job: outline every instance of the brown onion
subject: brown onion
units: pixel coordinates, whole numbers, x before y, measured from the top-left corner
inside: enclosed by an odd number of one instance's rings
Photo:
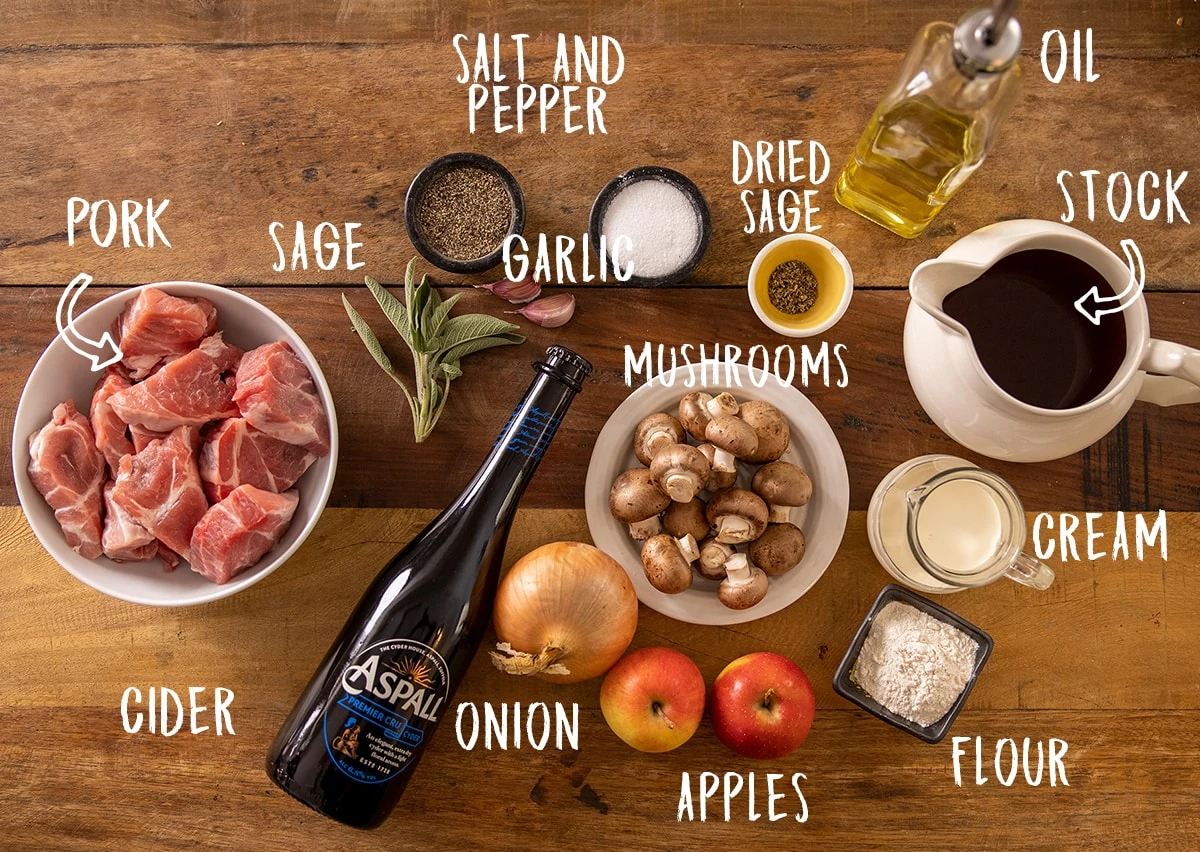
[[[606,672],[622,656],[636,631],[638,600],[628,575],[615,560],[591,545],[577,542],[556,542],[539,547],[518,560],[500,584],[495,602],[494,623],[498,639],[497,650],[490,653],[494,665],[506,673],[532,675],[551,682],[572,683],[594,678]]]

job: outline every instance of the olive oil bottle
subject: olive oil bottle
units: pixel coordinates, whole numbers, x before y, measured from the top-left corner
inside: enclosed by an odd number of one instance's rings
[[[1015,99],[1019,80],[1020,25],[1012,16],[1016,0],[999,0],[995,8],[981,8],[968,13],[955,25],[939,22],[929,24],[918,34],[884,98],[877,107],[835,187],[835,198],[844,206],[908,239],[920,234],[983,161]]]

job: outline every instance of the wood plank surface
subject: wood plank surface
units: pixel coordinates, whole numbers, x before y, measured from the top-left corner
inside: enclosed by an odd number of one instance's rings
[[[954,20],[970,6],[948,0],[918,0],[871,10],[834,0],[744,0],[736,3],[677,0],[648,4],[626,0],[584,0],[557,11],[530,0],[444,4],[395,0],[345,0],[337,4],[299,4],[285,0],[236,0],[163,4],[147,0],[117,3],[86,0],[14,0],[6,5],[7,27],[0,31],[0,46],[104,44],[447,41],[456,33],[529,33],[534,39],[552,37],[558,32],[608,34],[628,43],[744,43],[793,45],[906,47],[914,32],[928,20]],[[1022,6],[1020,14],[1028,45],[1038,45],[1043,30],[1093,27],[1097,46],[1106,49],[1195,52],[1200,17],[1189,0],[1171,0],[1145,5],[1109,0],[1094,0],[1085,4],[1060,0]]]
[[[964,787],[955,787],[951,740],[932,746],[918,742],[851,707],[830,690],[833,673],[876,592],[889,580],[867,548],[863,512],[852,513],[843,546],[823,578],[803,599],[777,615],[725,629],[684,625],[642,607],[634,646],[668,645],[691,655],[709,683],[730,658],[766,648],[791,656],[810,674],[819,707],[811,736],[785,760],[757,762],[736,758],[719,744],[706,721],[688,744],[666,755],[636,754],[613,736],[598,713],[598,681],[560,687],[503,676],[478,657],[454,701],[578,703],[581,729],[579,751],[462,751],[449,724],[441,726],[397,814],[370,839],[312,814],[271,786],[260,768],[269,740],[372,573],[433,514],[414,510],[329,510],[300,551],[269,578],[230,599],[183,610],[149,609],[105,598],[69,577],[42,551],[16,508],[0,508],[0,539],[10,567],[0,598],[6,652],[0,659],[0,762],[6,774],[9,803],[0,814],[7,849],[33,848],[50,836],[61,849],[180,847],[242,848],[252,822],[256,849],[289,849],[371,842],[381,848],[414,849],[432,835],[445,847],[476,847],[481,825],[503,826],[488,848],[560,848],[585,842],[591,848],[690,848],[703,843],[743,846],[750,837],[818,848],[941,848],[949,838],[969,838],[972,848],[1079,848],[1187,848],[1200,831],[1195,754],[1200,745],[1199,608],[1200,514],[1170,515],[1170,562],[1153,555],[1144,562],[1055,563],[1057,583],[1042,593],[1004,582],[942,599],[945,604],[992,634],[997,646],[951,735],[984,737],[987,785],[975,786],[973,745],[963,768]],[[119,707],[125,688],[194,686],[233,688],[234,736],[180,735],[169,739],[122,732]],[[810,819],[799,825],[795,794],[778,803],[790,819],[749,824],[744,791],[725,824],[719,793],[705,823],[676,822],[682,772],[757,773],[758,810],[765,810],[765,774],[800,772]],[[990,750],[1003,737],[1066,740],[1069,787],[1000,786]],[[582,511],[546,510],[519,513],[505,562],[548,540],[588,538]],[[1132,802],[1154,802],[1154,819],[1135,818]]]
[[[587,466],[599,428],[632,390],[625,385],[625,345],[640,353],[646,341],[669,347],[731,345],[742,348],[791,345],[800,363],[803,342],[773,335],[757,321],[742,290],[663,291],[608,289],[580,292],[576,316],[568,326],[548,331],[522,321],[529,342],[468,358],[464,377],[454,382],[446,410],[434,435],[420,446],[413,443],[411,420],[399,389],[377,367],[348,325],[337,288],[248,288],[243,291],[278,313],[309,344],[329,381],[338,413],[341,453],[331,506],[443,507],[457,494],[486,454],[508,411],[530,380],[529,364],[553,342],[573,347],[595,364],[595,373],[573,405],[524,501],[528,507],[581,507]],[[829,421],[845,455],[850,476],[852,508],[865,509],[875,486],[896,464],[918,455],[937,452],[960,454],[1007,478],[1031,509],[1136,509],[1200,511],[1200,445],[1193,438],[1200,423],[1200,406],[1157,407],[1139,403],[1112,433],[1092,448],[1057,461],[1035,465],[996,462],[962,449],[930,422],[911,391],[900,354],[907,292],[856,292],[850,311],[831,332],[808,343],[814,355],[821,344],[842,345],[848,385],[840,389],[838,363],[830,352],[830,387],[815,376],[804,389],[799,369],[795,383]],[[53,337],[56,290],[0,289],[0,345],[7,356],[0,363],[0,448],[6,459],[17,400],[36,358]],[[1200,300],[1193,294],[1149,294],[1148,298],[1155,335],[1200,347]],[[391,329],[363,286],[348,291],[353,302],[377,329]],[[469,291],[458,311],[499,313],[503,302],[481,291]],[[412,375],[408,352],[395,334],[380,334],[405,375]],[[8,466],[0,483],[0,504],[16,502]]]
[[[1180,849],[1200,848],[1200,431],[1200,405],[1160,409],[1139,403],[1113,432],[1088,450],[1045,465],[1003,464],[966,452],[931,424],[908,385],[900,345],[911,269],[975,229],[999,220],[1064,214],[1058,172],[1098,169],[1097,220],[1073,223],[1111,247],[1132,237],[1143,252],[1153,335],[1200,348],[1200,7],[1195,0],[1055,0],[1023,4],[1023,91],[988,160],[923,237],[905,242],[836,205],[831,187],[912,37],[927,20],[956,18],[970,3],[821,0],[497,2],[225,0],[9,0],[0,22],[0,456],[10,458],[14,409],[30,369],[55,332],[54,309],[66,283],[83,271],[96,278],[89,302],[130,284],[192,278],[237,288],[274,310],[307,341],[331,383],[343,447],[330,505],[304,546],[272,575],[236,596],[199,607],[157,610],[109,599],[73,579],[38,544],[20,511],[7,461],[0,476],[0,785],[0,849],[628,849]],[[582,505],[586,467],[599,429],[625,397],[624,346],[802,346],[765,330],[746,303],[745,275],[759,247],[781,232],[748,233],[740,191],[764,187],[732,178],[733,141],[817,139],[831,159],[824,182],[771,183],[769,190],[817,188],[815,225],[850,258],[858,291],[844,320],[808,347],[844,345],[847,388],[811,381],[802,390],[829,422],[848,460],[852,505],[843,544],[822,579],[802,599],[773,616],[726,628],[682,624],[642,606],[633,648],[665,644],[693,657],[709,684],[731,658],[765,649],[790,656],[810,674],[818,710],[810,739],[784,761],[740,760],[718,742],[707,719],[691,742],[669,755],[638,754],[617,739],[599,713],[599,680],[565,687],[506,676],[478,657],[454,702],[579,704],[579,750],[463,751],[448,716],[392,819],[371,835],[343,828],[294,802],[268,781],[261,766],[270,740],[374,572],[456,494],[483,457],[545,346],[565,343],[596,364],[518,511],[504,565],[549,540],[590,540]],[[582,235],[594,196],[611,177],[637,164],[664,164],[690,175],[709,199],[714,227],[708,256],[688,281],[664,291],[571,283],[580,305],[571,325],[550,331],[521,322],[530,342],[471,357],[432,439],[416,446],[401,395],[354,336],[339,304],[342,290],[378,329],[387,326],[361,283],[364,272],[395,285],[413,251],[403,225],[404,194],[414,174],[434,157],[465,149],[494,155],[518,176],[528,208],[526,234]],[[832,676],[872,600],[890,579],[869,550],[864,509],[877,482],[898,462],[933,451],[964,455],[1012,482],[1029,511],[1099,512],[1100,550],[1110,549],[1116,511],[1168,510],[1169,558],[1090,559],[1058,561],[1054,586],[1042,593],[1005,581],[938,600],[993,635],[996,648],[951,735],[983,738],[986,784],[977,786],[971,745],[956,787],[952,741],[927,746],[856,709],[832,691]],[[527,81],[551,83],[557,33],[619,38],[626,68],[602,104],[607,134],[565,133],[556,108],[546,133],[471,131],[452,37],[527,32]],[[235,736],[132,734],[121,730],[121,694],[150,687],[232,689]],[[66,205],[69,197],[171,201],[159,219],[172,247],[97,248],[85,233],[68,245]],[[275,270],[269,224],[359,222],[357,268]],[[1189,222],[1138,219],[1115,224],[1103,209],[1108,173],[1170,172]],[[1000,786],[991,757],[997,739],[1066,740],[1069,786]],[[718,792],[703,823],[676,819],[682,778],[705,772],[755,774],[758,820],[750,821],[744,789],[726,821]],[[1099,82],[1049,84],[1038,65],[1043,30],[1092,28]],[[767,818],[766,774],[782,773],[784,820]],[[471,289],[459,310],[499,313],[506,305]],[[499,278],[499,270],[474,277],[433,275],[445,291]],[[409,369],[401,341],[384,333],[384,345]],[[809,819],[787,781],[798,771]],[[507,40],[503,71],[516,75]]]
[[[692,177],[709,199],[714,225],[708,256],[688,281],[698,286],[742,284],[757,249],[781,232],[744,234],[749,221],[740,193],[750,189],[754,214],[761,215],[762,188],[756,176],[743,186],[733,183],[732,141],[815,139],[829,152],[830,172],[818,188],[812,222],[851,259],[858,288],[904,287],[913,268],[980,226],[1011,218],[1058,219],[1067,209],[1055,176],[1061,171],[1102,170],[1097,221],[1085,220],[1086,195],[1081,177],[1072,185],[1077,225],[1115,249],[1121,238],[1135,238],[1146,260],[1149,289],[1187,289],[1200,283],[1200,237],[1176,215],[1172,224],[1137,217],[1118,225],[1103,210],[1107,173],[1153,171],[1191,174],[1178,188],[1179,202],[1193,223],[1200,214],[1200,113],[1194,107],[1200,86],[1200,60],[1104,60],[1099,84],[1052,85],[1032,66],[1025,75],[1023,92],[993,154],[923,237],[906,242],[838,206],[831,187],[899,61],[899,53],[877,49],[817,51],[741,46],[703,53],[681,44],[629,48],[623,77],[610,87],[602,108],[608,135],[566,134],[552,123],[547,133],[469,133],[467,88],[454,82],[461,64],[448,44],[324,47],[308,45],[230,49],[199,47],[16,52],[2,55],[3,68],[22,85],[0,88],[0,148],[6,155],[5,206],[0,222],[0,284],[64,284],[83,270],[102,283],[125,284],[184,278],[232,285],[338,283],[361,280],[344,268],[322,273],[311,256],[306,270],[273,272],[278,255],[267,228],[274,220],[288,225],[283,242],[290,256],[293,222],[359,222],[357,261],[378,278],[396,280],[413,253],[403,225],[403,196],[415,172],[439,154],[472,149],[495,156],[512,170],[523,187],[528,212],[526,234],[564,234],[581,241],[594,197],[614,175],[648,162],[673,167]],[[67,200],[75,196],[93,199],[171,199],[159,222],[172,248],[98,248],[87,234],[68,247]],[[527,79],[546,83],[553,77],[551,46],[537,43],[527,49]],[[767,184],[773,200],[787,187],[811,188],[804,182]]]

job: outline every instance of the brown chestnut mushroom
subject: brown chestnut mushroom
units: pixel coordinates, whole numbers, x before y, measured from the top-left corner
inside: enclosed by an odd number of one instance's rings
[[[758,495],[744,489],[730,488],[713,494],[706,508],[706,515],[710,523],[716,527],[714,538],[721,543],[730,544],[738,544],[750,542],[758,538],[766,527],[768,515],[767,505]]]
[[[691,501],[704,487],[710,472],[709,464],[705,456],[696,448],[686,444],[676,444],[658,452],[652,461],[650,470],[657,484],[673,501],[684,503]]]
[[[698,441],[703,441],[706,427],[711,417],[706,407],[707,402],[712,401],[712,396],[706,393],[698,391],[693,391],[683,396],[680,400],[678,407],[678,419],[688,433]]]
[[[751,426],[735,415],[723,414],[711,419],[706,427],[705,436],[706,440],[718,448],[725,450],[738,458],[745,459],[756,451],[758,441],[757,434]]]
[[[794,568],[801,560],[805,552],[806,542],[803,532],[792,523],[770,523],[765,531],[760,537],[750,544],[749,553],[751,560],[769,576],[778,576]],[[702,548],[701,555],[702,560],[704,555]]]
[[[726,563],[726,578],[722,581],[718,591],[718,596],[722,604],[729,608],[739,610],[746,609],[760,602],[765,596],[769,585],[767,575],[759,568],[752,564],[746,554],[736,553]]]
[[[648,416],[642,419],[636,428],[633,443],[634,454],[643,465],[649,466],[657,452],[684,441],[684,429],[678,420],[669,414],[659,412]]]
[[[677,540],[666,534],[657,534],[646,540],[641,552],[641,558],[647,580],[659,591],[669,594],[677,594],[683,592],[691,585],[693,577],[691,564],[699,556],[695,540],[689,536]]]
[[[686,502],[672,502],[666,510],[662,520],[664,531],[677,538],[681,538],[691,534],[698,541],[704,539],[708,536],[710,529],[705,513],[705,502],[698,497]]]
[[[739,409],[736,399],[727,392],[723,392],[714,397],[704,392],[694,391],[681,398],[678,408],[678,419],[692,437],[701,442],[705,441],[705,431],[708,423],[713,417],[723,414],[736,415]]]
[[[710,464],[710,473],[704,489],[712,493],[727,488],[735,484],[737,477],[737,460],[732,454],[709,443],[702,443],[697,448],[703,453]]]
[[[615,480],[610,491],[610,512],[618,521],[628,524],[631,537],[637,540],[643,540],[661,531],[658,515],[671,503],[670,497],[658,488],[650,471],[645,468],[635,468],[624,472]]]
[[[695,567],[697,572],[703,577],[710,580],[723,580],[726,575],[725,565],[728,559],[733,556],[736,552],[732,546],[719,542],[713,538],[707,538],[702,541],[699,548],[700,554]]]
[[[752,490],[765,500],[770,507],[770,523],[787,523],[790,518],[790,508],[806,505],[811,498],[813,487],[811,479],[804,470],[793,464],[786,462],[776,461],[765,465],[756,472],[752,482]]]
[[[760,400],[751,400],[741,404],[738,416],[755,430],[757,438],[757,446],[753,453],[745,457],[746,461],[757,464],[778,460],[788,448],[790,441],[790,425],[774,405]]]

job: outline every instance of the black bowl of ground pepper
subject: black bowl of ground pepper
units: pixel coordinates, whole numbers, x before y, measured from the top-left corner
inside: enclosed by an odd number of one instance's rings
[[[443,156],[426,165],[411,181],[405,200],[405,222],[410,239],[419,253],[438,268],[457,274],[481,272],[497,265],[502,258],[504,242],[510,235],[522,233],[525,222],[525,207],[522,193],[514,176],[497,161],[478,153],[462,152]]]

